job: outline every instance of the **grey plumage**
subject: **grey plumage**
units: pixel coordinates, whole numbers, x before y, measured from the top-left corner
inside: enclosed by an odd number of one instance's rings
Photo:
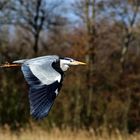
[[[51,55],[47,56],[44,56],[31,59],[26,59],[14,61],[13,63],[17,64],[21,64],[21,69],[27,82],[29,86],[29,97],[30,107],[30,111],[34,118],[38,119],[42,119],[44,117],[48,115],[49,111],[51,108],[57,95],[58,95],[59,91],[61,88],[63,79],[64,71],[66,71],[69,67],[69,65],[74,65],[85,64],[85,63],[73,60],[74,59],[68,58],[62,58],[56,55]]]

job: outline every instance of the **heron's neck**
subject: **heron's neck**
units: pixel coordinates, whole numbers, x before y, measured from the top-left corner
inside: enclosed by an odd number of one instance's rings
[[[66,71],[69,67],[69,65],[65,64],[60,62],[60,69],[61,67],[62,71]]]

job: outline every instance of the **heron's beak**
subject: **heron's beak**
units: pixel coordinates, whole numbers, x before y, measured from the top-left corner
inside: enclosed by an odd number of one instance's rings
[[[78,61],[75,61],[71,62],[71,65],[86,65],[86,63]]]

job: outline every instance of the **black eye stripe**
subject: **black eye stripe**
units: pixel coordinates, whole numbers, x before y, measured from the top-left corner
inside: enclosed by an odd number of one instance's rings
[[[70,58],[64,58],[64,60],[69,60],[71,62],[74,60]]]
[[[74,60],[70,58],[66,57],[60,57],[60,59],[67,60],[69,60],[71,62],[75,61]]]
[[[63,58],[66,60],[72,60],[69,58]]]

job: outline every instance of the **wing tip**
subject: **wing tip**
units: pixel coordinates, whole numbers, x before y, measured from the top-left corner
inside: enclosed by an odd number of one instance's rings
[[[33,119],[37,120],[38,121],[42,120],[49,115],[47,114],[49,113],[43,114],[42,115],[35,113],[37,112],[32,112],[34,113],[29,113],[32,115]]]

